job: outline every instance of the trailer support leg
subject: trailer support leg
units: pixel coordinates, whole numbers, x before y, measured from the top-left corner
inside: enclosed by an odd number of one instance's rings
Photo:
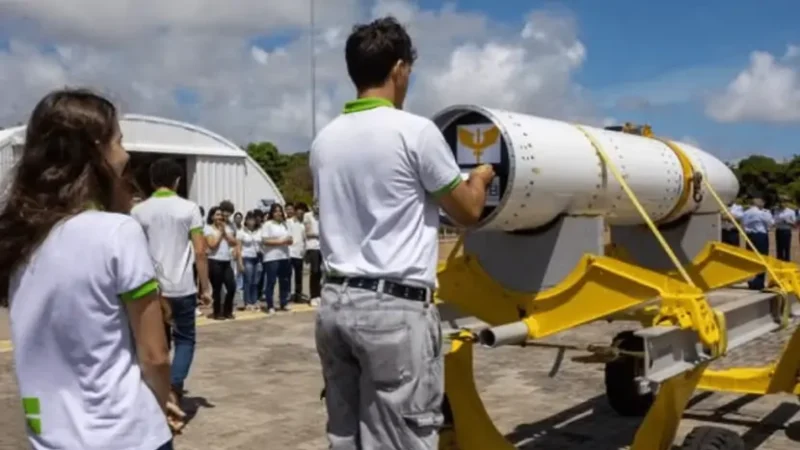
[[[444,431],[440,436],[440,449],[479,450],[515,450],[514,446],[510,444],[495,426],[488,414],[478,392],[474,381],[473,364],[473,345],[471,337],[453,338],[451,350],[445,357],[445,387],[447,396],[453,416],[453,429]]]
[[[661,384],[654,402],[644,420],[637,430],[631,450],[668,450],[672,448],[675,437],[683,413],[698,384],[708,364],[704,363],[689,371],[673,377]]]

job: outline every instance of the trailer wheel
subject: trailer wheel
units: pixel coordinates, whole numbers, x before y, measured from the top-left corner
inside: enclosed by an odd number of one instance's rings
[[[742,438],[736,432],[723,428],[707,426],[702,426],[693,429],[685,439],[681,448],[683,450],[745,450],[745,444]]]
[[[643,374],[643,363],[642,359],[626,355],[619,355],[619,358],[605,364],[605,378],[606,396],[611,408],[621,416],[630,417],[641,417],[646,415],[654,400],[654,396],[652,392],[641,394],[636,378]],[[622,350],[637,352],[644,351],[644,344],[642,339],[634,335],[634,331],[624,331],[615,336],[612,344]]]

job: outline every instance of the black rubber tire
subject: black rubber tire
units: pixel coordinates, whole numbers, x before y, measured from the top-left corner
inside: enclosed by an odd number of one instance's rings
[[[605,365],[605,378],[606,396],[609,404],[614,411],[621,416],[628,417],[642,417],[648,412],[655,398],[654,393],[640,394],[635,378],[642,373],[642,359],[630,356],[621,355],[616,359]],[[642,339],[634,335],[634,331],[625,331],[616,335],[612,343],[620,349],[635,352],[640,352],[644,350],[644,344]]]
[[[686,437],[681,448],[683,450],[745,450],[745,443],[739,434],[733,431],[723,428],[708,426],[702,426],[693,429]]]

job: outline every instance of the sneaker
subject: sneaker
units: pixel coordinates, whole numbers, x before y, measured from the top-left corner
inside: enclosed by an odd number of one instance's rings
[[[276,313],[275,308],[268,308],[266,312],[267,315],[274,315]]]
[[[283,306],[281,306],[279,307],[279,311],[283,312],[287,312],[290,311],[290,307],[287,305]]]
[[[312,307],[316,307],[319,306],[320,302],[320,298],[316,297],[317,298],[313,298],[310,300],[310,304]]]
[[[196,311],[196,316],[198,317],[203,316],[203,313],[200,308],[197,308]]]

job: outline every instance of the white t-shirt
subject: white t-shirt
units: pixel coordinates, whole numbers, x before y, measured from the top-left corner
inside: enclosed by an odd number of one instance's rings
[[[249,230],[244,227],[237,232],[237,240],[240,242],[242,250],[242,258],[256,258],[261,244],[260,230]]]
[[[285,221],[293,241],[289,248],[290,256],[292,258],[303,258],[306,249],[305,228],[303,223],[299,221],[295,216]]]
[[[227,240],[221,239],[217,248],[215,249],[208,248],[208,258],[212,260],[221,261],[232,261],[232,249]],[[204,236],[209,236],[220,237],[221,231],[212,225],[206,225],[204,229]],[[226,231],[229,236],[235,236],[235,232],[231,226],[226,224]]]
[[[37,450],[70,449],[101,450],[114,449],[137,450],[155,450],[173,438],[152,390],[144,383],[137,358],[124,302],[134,302],[158,289],[153,263],[148,251],[148,243],[141,226],[129,216],[97,211],[86,211],[56,225],[28,262],[16,271],[10,282],[10,320],[16,375],[28,425],[27,430],[31,446]]]
[[[314,191],[318,195],[321,249],[326,271],[345,276],[364,276],[395,279],[420,283],[435,289],[438,244],[439,210],[435,197],[453,190],[461,181],[460,171],[450,148],[436,125],[429,119],[389,107],[376,105],[377,99],[361,99],[346,106],[360,111],[340,115],[324,128],[313,142],[310,154],[310,164],[314,180]]]
[[[288,228],[285,223],[278,223],[270,220],[262,224],[261,233],[262,242],[266,239],[283,239],[291,236]],[[266,262],[290,258],[289,245],[281,245],[277,246],[263,244],[263,261]]]
[[[310,233],[316,237],[309,237],[307,232],[306,243],[306,250],[320,250],[319,235],[319,223],[317,219],[314,214],[309,212],[305,214],[303,220],[304,224],[310,232]]]
[[[203,221],[198,205],[178,196],[174,191],[158,190],[148,199],[138,204],[132,209],[131,214],[142,226],[148,239],[150,253],[153,258],[162,294],[166,297],[181,297],[195,294],[197,289],[194,277],[193,265],[195,261],[194,250],[190,235],[203,232]]]

